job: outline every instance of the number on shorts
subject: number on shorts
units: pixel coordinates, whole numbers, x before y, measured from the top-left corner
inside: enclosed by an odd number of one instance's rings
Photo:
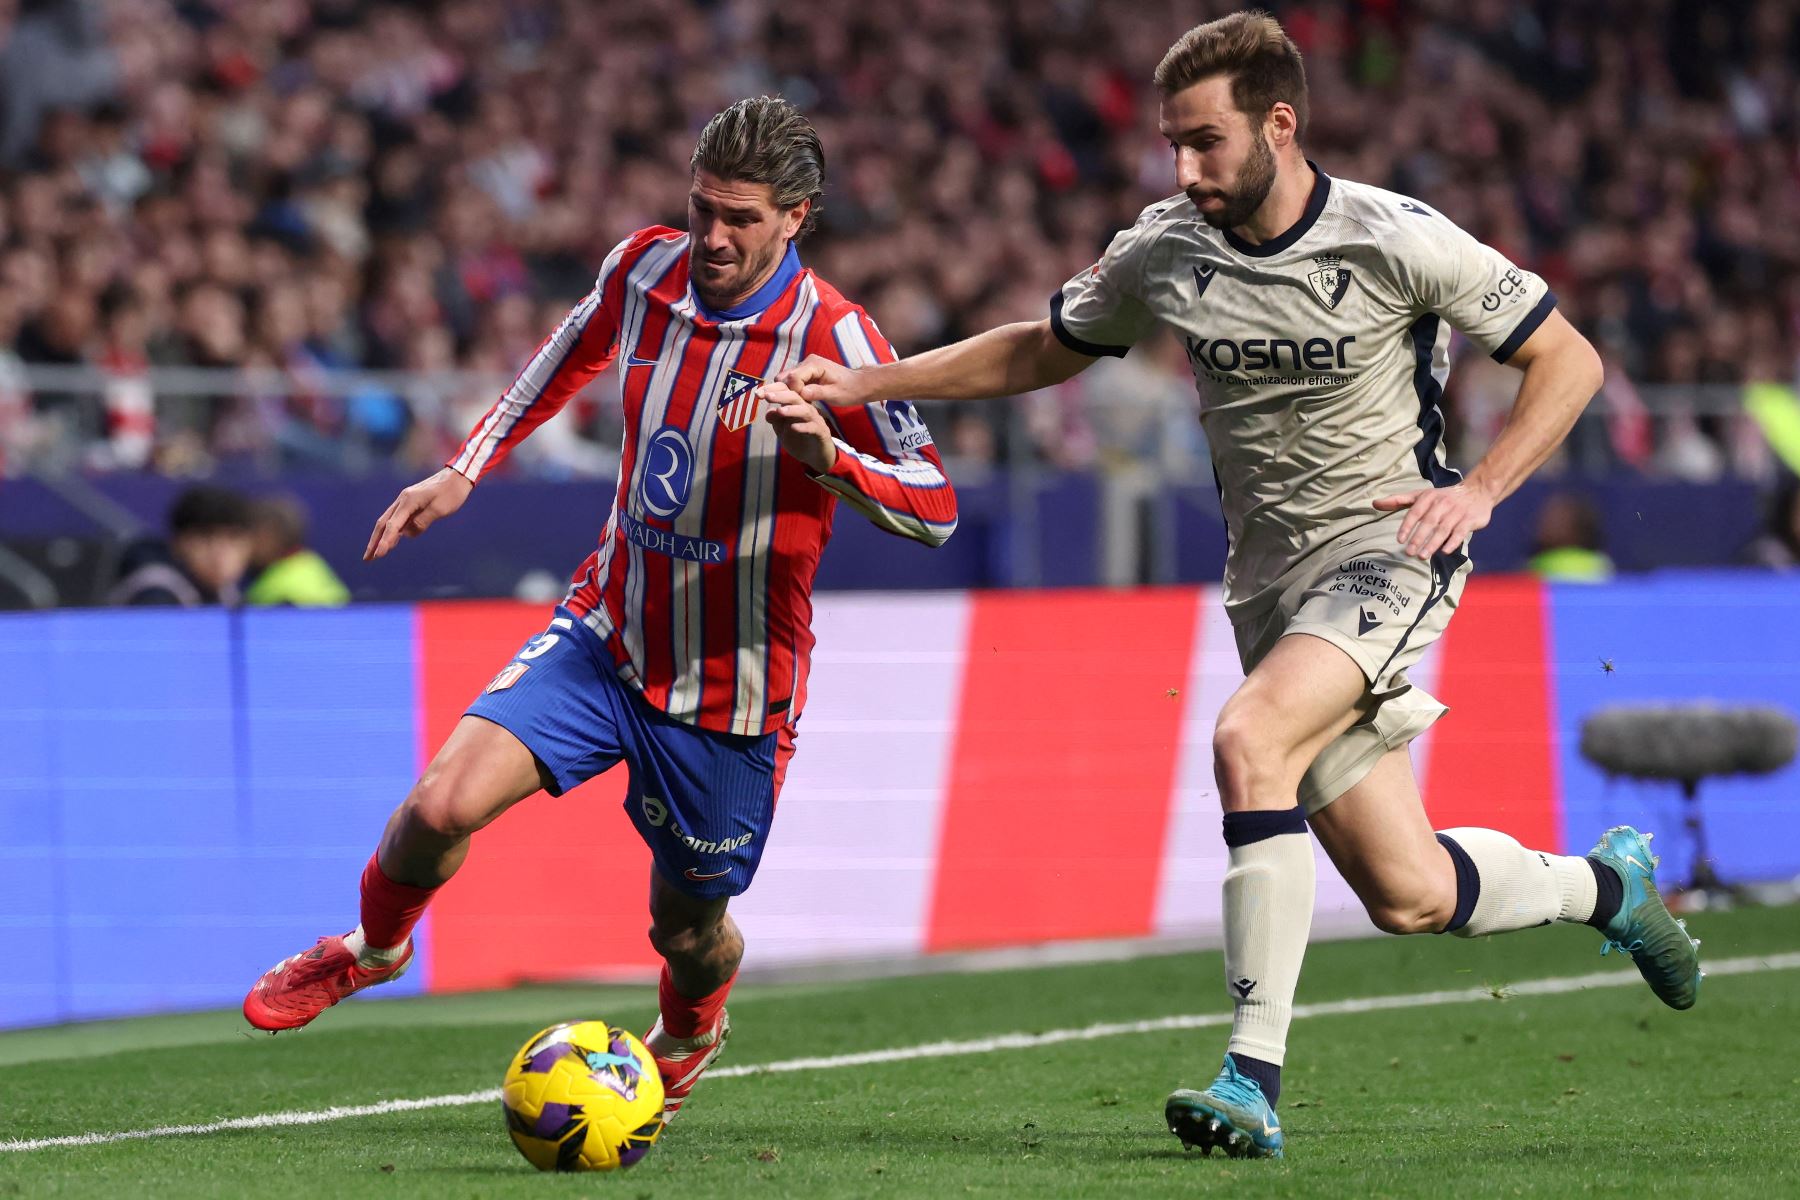
[[[540,657],[554,647],[560,640],[560,634],[548,631],[537,636],[516,656],[520,660],[531,660]],[[558,618],[552,620],[552,628],[571,629],[573,622],[567,618]]]

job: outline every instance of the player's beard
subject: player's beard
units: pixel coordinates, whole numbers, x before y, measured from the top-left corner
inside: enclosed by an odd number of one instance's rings
[[[765,276],[772,273],[772,268],[785,249],[785,240],[778,239],[740,261],[721,289],[703,287],[696,277],[695,285],[701,299],[714,308],[727,309],[748,298]]]
[[[1201,218],[1214,228],[1229,229],[1247,224],[1266,200],[1276,179],[1276,160],[1266,138],[1259,133],[1253,140],[1253,148],[1239,171],[1234,189],[1223,194],[1224,205],[1214,213],[1200,209]]]

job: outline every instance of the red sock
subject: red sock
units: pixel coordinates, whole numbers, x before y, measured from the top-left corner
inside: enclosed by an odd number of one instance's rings
[[[390,949],[400,946],[415,927],[438,887],[422,888],[395,882],[382,871],[377,854],[372,855],[361,878],[361,925],[366,944],[373,949]]]
[[[735,980],[735,974],[713,992],[701,998],[690,998],[680,993],[675,987],[669,967],[664,963],[659,982],[659,1001],[664,1031],[672,1037],[686,1039],[711,1029],[717,1022]]]

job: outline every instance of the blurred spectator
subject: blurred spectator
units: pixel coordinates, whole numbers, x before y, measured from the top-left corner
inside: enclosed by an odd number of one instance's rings
[[[964,405],[945,411],[939,419],[927,413],[927,422],[933,429],[948,472],[966,484],[983,481],[996,465],[998,456],[997,436],[987,406],[968,406]]]
[[[250,506],[251,544],[250,566],[253,579],[243,596],[246,604],[254,606],[336,607],[349,602],[349,591],[324,559],[306,545],[306,517],[299,503],[288,496],[258,499]]]
[[[121,562],[120,581],[105,598],[106,605],[180,606],[234,605],[239,601],[238,584],[250,563],[252,542],[250,504],[234,491],[204,485],[188,489],[177,498],[168,515],[168,539],[144,539],[127,548]]]
[[[1236,2],[927,0],[897,7],[817,0],[802,19],[758,0],[682,0],[598,5],[582,0],[248,3],[237,0],[0,0],[0,290],[17,310],[0,321],[0,360],[93,365],[137,381],[121,362],[271,371],[254,384],[227,373],[222,395],[162,394],[146,418],[141,385],[86,398],[55,388],[31,396],[33,435],[63,463],[203,472],[222,461],[343,468],[414,457],[459,436],[472,397],[343,382],[342,372],[391,367],[514,372],[549,328],[540,313],[585,292],[609,247],[635,227],[683,221],[691,136],[705,118],[739,94],[780,90],[813,115],[832,162],[822,228],[801,247],[807,262],[871,310],[904,354],[1005,321],[1043,317],[1046,297],[1148,203],[1175,190],[1148,74],[1172,39]],[[1281,9],[1307,60],[1313,100],[1307,151],[1329,171],[1424,197],[1471,232],[1544,275],[1608,360],[1608,391],[1563,460],[1581,471],[1634,468],[1698,479],[1746,468],[1734,395],[1745,382],[1794,383],[1800,346],[1800,224],[1794,221],[1800,7],[1782,0],[1596,0],[1580,5],[1312,0]],[[1082,379],[1033,404],[999,452],[1079,468],[1143,442],[1192,382],[1178,358],[1150,355],[1110,381]],[[1448,399],[1465,463],[1492,441],[1517,382],[1460,341]],[[608,467],[609,415],[584,413],[569,444],[513,460],[520,471],[584,474]],[[1707,399],[1647,439],[1640,390],[1675,383]],[[1141,367],[1152,409],[1108,414]]]
[[[1786,474],[1769,498],[1766,530],[1750,547],[1750,560],[1757,565],[1784,571],[1800,568],[1800,477]]]
[[[1583,497],[1567,492],[1551,495],[1537,513],[1534,552],[1528,563],[1528,570],[1546,580],[1561,582],[1604,582],[1615,574],[1614,564],[1603,548],[1604,542],[1598,510]]]
[[[102,6],[94,0],[39,0],[35,3],[7,0],[0,2],[0,168],[17,167],[27,160],[38,139],[40,121],[58,107],[92,106],[114,92],[120,81],[123,65],[104,41],[101,26]]]
[[[33,446],[36,423],[32,416],[31,401],[22,364],[10,346],[12,331],[17,327],[19,306],[0,284],[0,479],[20,465]]]

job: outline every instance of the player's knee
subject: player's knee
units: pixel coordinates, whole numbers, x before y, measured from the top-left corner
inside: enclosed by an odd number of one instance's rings
[[[649,933],[649,941],[662,958],[697,958],[707,956],[715,947],[720,938],[723,923],[718,920],[697,921],[687,920],[653,920]]]
[[[697,936],[691,926],[679,929],[668,928],[653,921],[648,931],[648,939],[658,955],[666,959],[679,955],[690,955],[697,942]]]
[[[1377,928],[1388,934],[1403,935],[1441,932],[1452,915],[1439,898],[1420,893],[1378,898],[1365,905],[1368,915]]]
[[[1281,763],[1279,749],[1267,735],[1267,722],[1259,720],[1255,703],[1229,704],[1216,723],[1212,746],[1216,772],[1223,792],[1229,793],[1236,787],[1246,786],[1259,777],[1279,772]]]
[[[405,802],[406,817],[409,825],[441,838],[468,837],[484,823],[475,810],[478,806],[470,804],[454,771],[443,770],[433,765],[420,777]]]

